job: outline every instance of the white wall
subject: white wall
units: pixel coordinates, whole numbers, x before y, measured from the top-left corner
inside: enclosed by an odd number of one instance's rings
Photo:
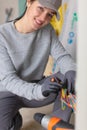
[[[87,6],[87,0],[84,0],[84,2],[81,0],[79,0],[78,3],[78,11],[79,17],[78,32],[78,41],[77,56],[77,81],[76,85],[77,93],[77,106],[76,121],[76,130],[87,130],[87,12],[86,14]]]
[[[18,0],[0,0],[0,24],[4,23],[6,21],[6,17],[5,10],[7,7],[8,9],[13,8],[12,14],[10,18],[10,20],[16,18],[18,15]]]

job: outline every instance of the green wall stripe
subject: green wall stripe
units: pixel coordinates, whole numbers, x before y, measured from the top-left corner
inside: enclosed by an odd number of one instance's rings
[[[19,16],[22,15],[25,9],[25,6],[26,0],[18,0],[19,13]]]

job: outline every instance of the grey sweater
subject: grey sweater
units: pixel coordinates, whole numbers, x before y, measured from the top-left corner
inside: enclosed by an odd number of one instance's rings
[[[68,71],[71,70],[75,70],[76,68],[76,66],[71,57],[65,50],[61,43],[59,42],[58,38],[55,33],[53,29],[50,24],[36,31],[30,33],[24,34],[20,33],[15,29],[14,22],[8,22],[10,23],[6,23],[0,26],[0,91],[9,91],[15,94],[26,98],[30,100],[34,99],[39,100],[46,98],[44,97],[43,96],[41,90],[42,85],[41,85],[37,83],[32,83],[33,80],[40,80],[43,76],[44,71],[48,60],[50,54],[53,57],[56,62],[58,67],[59,67],[61,72],[64,74]]]

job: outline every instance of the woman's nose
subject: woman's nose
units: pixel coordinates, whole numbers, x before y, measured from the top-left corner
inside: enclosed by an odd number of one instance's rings
[[[40,19],[42,22],[46,21],[47,17],[47,15],[43,13],[40,15]]]

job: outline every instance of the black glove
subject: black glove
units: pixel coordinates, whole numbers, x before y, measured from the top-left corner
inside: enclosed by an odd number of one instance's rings
[[[67,88],[68,92],[69,94],[70,92],[74,94],[75,92],[75,81],[76,75],[76,71],[69,71],[65,73],[65,84]]]
[[[57,73],[47,77],[45,81],[43,82],[42,89],[42,93],[44,97],[45,95],[45,97],[49,95],[51,93],[58,93],[61,88],[62,88],[64,79],[64,75],[63,75],[59,72]]]

